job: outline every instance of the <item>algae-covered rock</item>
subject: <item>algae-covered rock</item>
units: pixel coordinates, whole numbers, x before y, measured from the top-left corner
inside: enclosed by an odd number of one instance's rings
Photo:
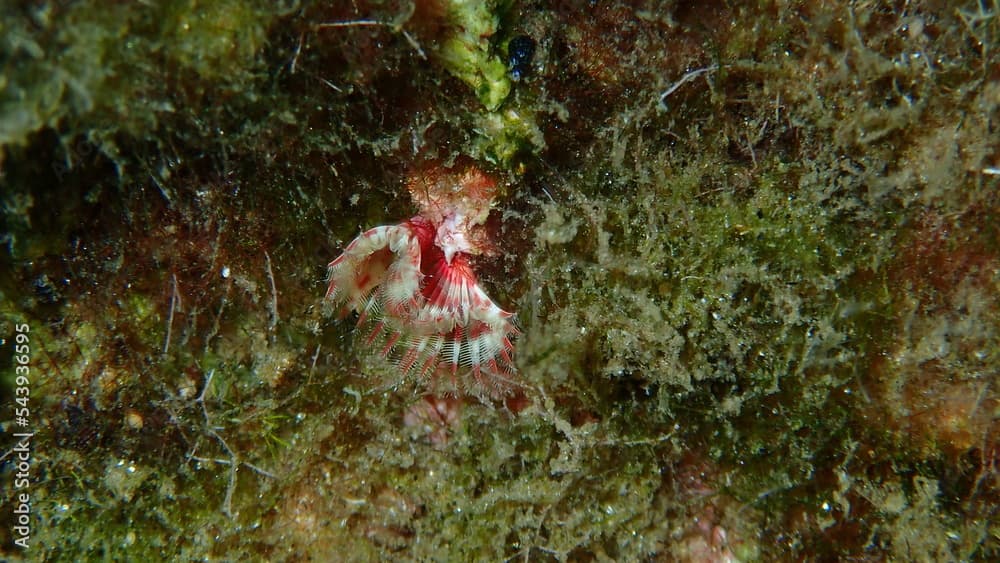
[[[511,84],[506,63],[494,53],[489,40],[497,33],[500,20],[500,12],[508,9],[506,0],[477,1],[463,0],[444,0],[439,7],[448,29],[436,51],[441,63],[446,69],[471,87],[487,110],[494,111],[505,101],[511,90]]]
[[[996,135],[1000,15],[986,3],[718,2],[561,3],[426,1],[247,3],[178,1],[155,3],[20,3],[0,14],[0,351],[0,558],[15,560],[575,560],[997,559],[1000,255]],[[325,298],[327,265],[365,230],[413,218],[419,172],[472,163],[497,183],[494,200],[477,211],[476,255],[468,262],[497,308],[510,312],[511,388],[493,395],[446,394],[402,374],[377,336],[379,308],[366,323]],[[390,276],[393,252],[422,252],[421,244],[385,245],[364,259],[372,276]],[[435,376],[462,378],[474,363],[456,347],[455,369]],[[435,272],[412,271],[416,297]]]

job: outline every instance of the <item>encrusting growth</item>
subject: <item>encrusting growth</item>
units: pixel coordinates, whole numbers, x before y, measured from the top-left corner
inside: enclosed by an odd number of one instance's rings
[[[420,209],[419,214],[401,224],[371,228],[352,241],[340,256],[329,263],[329,284],[326,297],[359,315],[358,326],[367,330],[367,343],[397,362],[403,373],[428,378],[449,375],[455,388],[495,393],[507,391],[513,386],[513,339],[518,333],[512,314],[499,308],[482,289],[470,263],[470,256],[484,253],[489,247],[484,225],[496,192],[496,181],[472,165],[445,169],[433,167],[416,175],[407,183],[410,194]]]

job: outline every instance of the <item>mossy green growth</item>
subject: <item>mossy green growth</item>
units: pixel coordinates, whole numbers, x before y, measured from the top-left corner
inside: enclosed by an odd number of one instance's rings
[[[36,552],[48,560],[130,559],[415,560],[632,560],[783,559],[905,558],[919,552],[944,560],[997,559],[996,488],[980,439],[993,437],[998,406],[988,375],[996,372],[996,211],[991,157],[997,89],[962,69],[977,55],[972,35],[995,45],[996,15],[962,27],[953,11],[922,3],[856,30],[853,3],[828,3],[802,18],[774,22],[775,5],[715,6],[723,17],[706,26],[677,9],[675,23],[655,22],[622,3],[598,3],[585,15],[518,4],[518,28],[568,49],[543,49],[548,73],[531,78],[492,111],[440,87],[440,74],[391,64],[415,56],[401,40],[362,73],[339,54],[358,48],[357,36],[315,38],[314,27],[332,8],[317,2],[278,26],[254,10],[225,13],[183,0],[79,12],[73,3],[38,27],[71,38],[87,17],[108,22],[88,36],[137,41],[119,53],[98,41],[100,79],[89,111],[68,94],[56,108],[37,89],[14,105],[53,108],[57,132],[26,131],[29,148],[6,153],[8,247],[24,248],[0,278],[0,328],[28,321],[37,340],[37,444],[35,482]],[[371,362],[364,335],[322,307],[323,265],[363,228],[410,216],[400,182],[417,158],[469,149],[503,167],[531,149],[542,157],[498,208],[501,273],[481,277],[491,296],[508,297],[525,331],[516,342],[523,401],[463,402],[457,417],[434,412],[414,425],[412,410],[426,405],[421,382],[389,388],[399,369]],[[123,158],[145,167],[140,186],[99,158],[82,158],[53,173],[50,160],[63,139],[122,140]],[[32,65],[6,67],[10,83],[87,57],[82,40],[69,51],[49,50]],[[711,64],[708,44],[719,44],[718,71],[687,83],[669,97],[669,112],[654,109],[664,90],[690,64]],[[627,57],[601,58],[608,30],[630,25],[637,39]],[[370,76],[351,95],[317,80],[335,66],[340,76]],[[438,96],[429,104],[395,104],[401,83]],[[573,118],[546,124],[546,100],[560,100]],[[47,226],[37,218],[57,208],[71,227]],[[9,361],[0,357],[0,381],[10,390]],[[933,463],[946,447],[958,462]],[[0,477],[0,491],[12,491],[9,471]],[[900,447],[903,432],[921,448]]]
[[[497,42],[496,37],[505,35],[510,24],[506,17],[510,8],[509,3],[503,0],[492,2],[471,2],[463,0],[445,1],[448,21],[446,35],[436,50],[437,59],[446,70],[473,88],[485,110],[471,115],[471,125],[475,132],[467,153],[477,158],[509,169],[518,163],[518,157],[527,154],[540,154],[547,146],[538,120],[539,110],[537,96],[525,90],[513,97],[513,86],[507,65],[501,55],[507,50],[508,37]]]
[[[502,7],[503,2],[494,1],[486,2],[467,0],[447,0],[445,4],[452,33],[442,41],[438,54],[439,59],[446,69],[471,87],[488,111],[496,111],[510,94],[511,84],[505,63],[491,53],[490,38],[497,32],[499,21],[498,12]]]
[[[30,135],[46,127],[67,129],[71,125],[84,132],[89,151],[96,147],[114,160],[120,153],[113,135],[124,132],[143,139],[166,116],[178,111],[177,103],[191,101],[167,94],[163,71],[168,71],[177,79],[190,79],[194,83],[214,83],[213,89],[234,92],[247,90],[244,83],[249,79],[271,23],[282,11],[255,3],[228,1],[206,4],[188,0],[178,0],[156,5],[132,3],[110,5],[98,2],[63,3],[57,11],[50,6],[32,8],[27,15],[5,14],[0,19],[0,51],[6,53],[0,78],[0,150],[25,144]],[[68,169],[79,159],[89,156],[67,145],[65,158]],[[76,142],[72,138],[63,140],[66,145]]]
[[[203,3],[192,0],[178,0],[169,4],[170,8],[165,13],[167,20],[163,28],[162,41],[166,51],[172,59],[206,79],[225,78],[226,74],[245,68],[254,58],[259,49],[265,44],[267,27],[270,20],[254,3],[228,1]]]
[[[476,121],[476,136],[473,142],[473,155],[478,158],[497,165],[508,166],[515,161],[518,156],[526,153],[537,154],[546,147],[544,137],[538,126],[535,113],[529,108],[511,108],[478,115]]]

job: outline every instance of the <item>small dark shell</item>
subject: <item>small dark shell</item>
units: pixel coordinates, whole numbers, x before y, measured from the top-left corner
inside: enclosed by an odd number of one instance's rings
[[[508,55],[507,61],[510,74],[512,79],[516,81],[520,80],[530,72],[532,59],[535,52],[536,46],[535,41],[530,37],[526,35],[519,35],[510,40],[507,47]]]

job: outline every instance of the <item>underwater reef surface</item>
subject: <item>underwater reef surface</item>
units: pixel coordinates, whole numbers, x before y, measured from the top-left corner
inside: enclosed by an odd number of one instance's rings
[[[1000,5],[991,0],[522,2],[514,0],[121,2],[7,2],[0,14],[0,426],[0,558],[14,560],[522,560],[526,561],[995,560],[1000,556],[1000,135]],[[512,391],[481,395],[402,367],[327,299],[326,265],[364,230],[413,218],[412,178],[473,163],[498,186],[469,263],[496,310],[514,312]]]

